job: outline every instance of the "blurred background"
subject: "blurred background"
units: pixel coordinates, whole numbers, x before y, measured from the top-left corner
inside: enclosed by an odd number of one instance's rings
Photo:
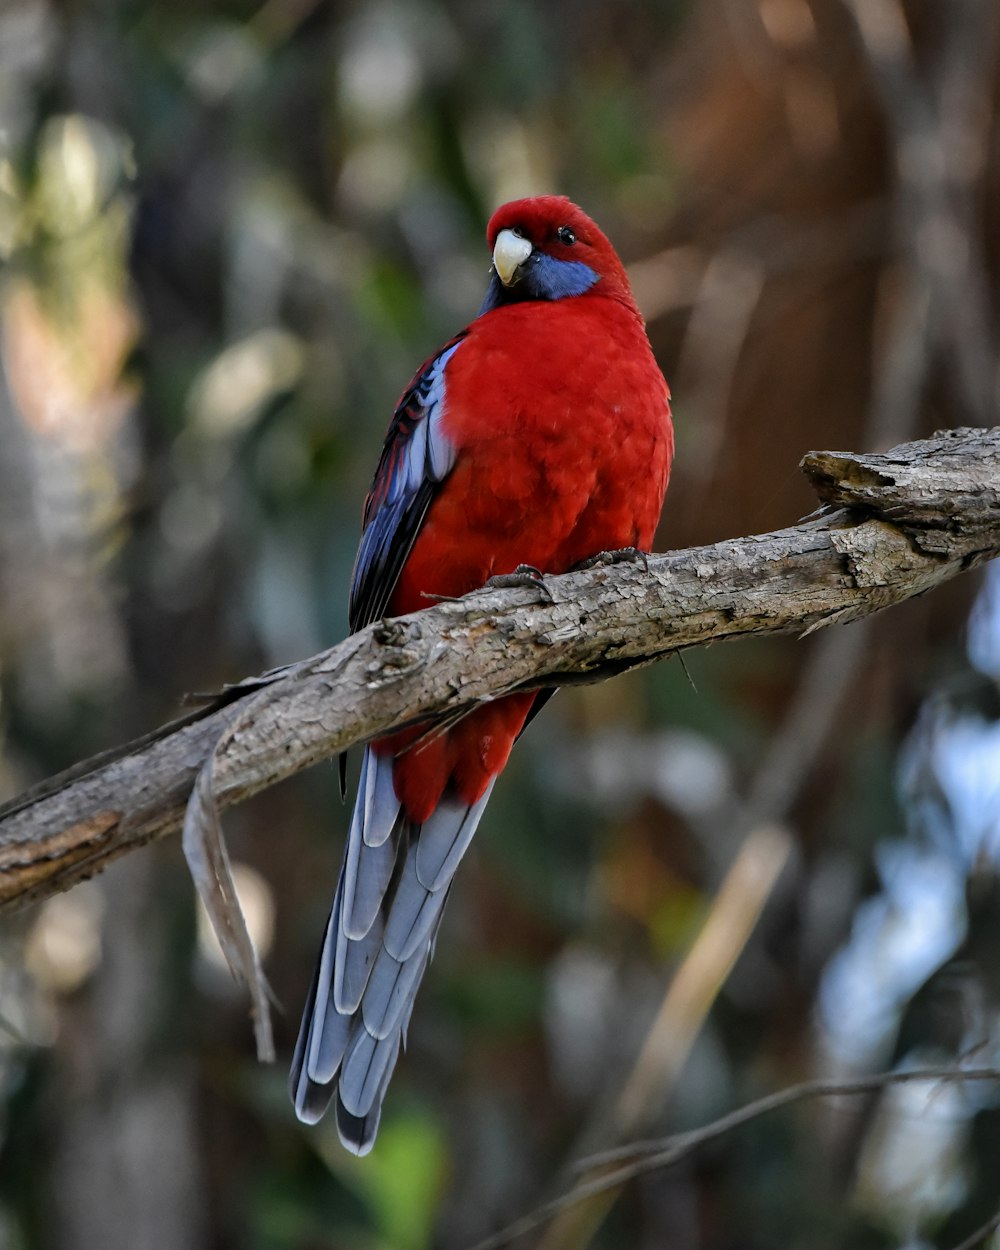
[[[1000,227],[998,4],[989,0],[635,0],[629,3],[267,0],[5,0],[0,13],[0,797],[176,715],[182,697],[314,652],[341,639],[361,505],[394,402],[418,363],[476,312],[486,279],[485,223],[496,204],[532,192],[566,192],[598,219],[625,259],[675,400],[678,456],[657,546],[675,548],[792,524],[815,506],[796,466],[809,448],[879,450],[946,426],[994,424]],[[691,1127],[793,1081],[936,1063],[994,1064],[1000,1035],[1000,580],[988,570],[869,621],[814,636],[712,648],[602,686],[561,693],[516,751],[463,868],[371,1158],[346,1156],[331,1125],[302,1128],[286,1102],[285,1069],[335,879],[347,819],[329,763],[226,814],[244,900],[279,1003],[277,1067],[256,1064],[246,1006],[198,917],[177,839],[130,856],[99,879],[4,922],[0,942],[0,1250],[462,1250],[573,1182],[570,1160],[624,1140]],[[787,1108],[530,1234],[546,1250],[953,1247],[997,1210],[1000,1126],[995,1085],[935,1085]]]

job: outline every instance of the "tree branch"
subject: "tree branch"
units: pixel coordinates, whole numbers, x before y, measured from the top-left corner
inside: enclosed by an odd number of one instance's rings
[[[338,752],[405,724],[450,715],[516,690],[602,679],[690,646],[751,635],[802,633],[860,618],[923,592],[1000,552],[1000,429],[952,431],[878,455],[811,453],[801,464],[826,506],[798,525],[779,531],[651,557],[644,563],[610,564],[545,580],[554,602],[542,604],[531,590],[484,590],[410,616],[379,622],[318,656],[230,688],[201,709],[138,740],[82,764],[0,808],[0,907],[43,898],[105,868],[118,855],[179,829],[199,770],[214,756],[213,794],[224,807]]]

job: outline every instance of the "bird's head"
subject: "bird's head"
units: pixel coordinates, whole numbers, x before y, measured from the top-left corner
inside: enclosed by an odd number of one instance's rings
[[[487,235],[493,258],[489,287],[480,313],[484,313],[502,305],[533,300],[551,301],[593,294],[616,297],[635,307],[624,268],[607,237],[584,212],[564,196],[540,196],[510,202],[497,209],[488,226]]]

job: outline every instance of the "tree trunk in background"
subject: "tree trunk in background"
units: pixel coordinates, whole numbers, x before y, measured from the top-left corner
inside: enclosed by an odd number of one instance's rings
[[[87,987],[61,1008],[59,1038],[55,1048],[57,1104],[51,1109],[55,1136],[50,1190],[54,1196],[52,1250],[194,1250],[209,1245],[194,1104],[196,1073],[192,1057],[175,1050],[178,1030],[170,1015],[169,897],[162,897],[164,855],[154,850],[114,865],[98,885],[105,897],[102,961]]]

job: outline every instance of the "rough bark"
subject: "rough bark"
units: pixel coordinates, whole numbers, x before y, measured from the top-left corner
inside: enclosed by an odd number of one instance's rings
[[[219,807],[234,803],[322,759],[404,724],[449,714],[514,690],[598,680],[691,646],[750,635],[803,633],[866,616],[931,588],[1000,552],[1000,429],[952,431],[878,455],[812,452],[801,464],[825,504],[808,519],[783,530],[545,579],[552,603],[528,589],[489,589],[412,615],[380,622],[313,658],[232,687],[204,707],[134,742],[80,765],[0,808],[0,908],[45,897],[105,868],[117,855],[179,829],[199,770],[214,757],[210,786]]]

